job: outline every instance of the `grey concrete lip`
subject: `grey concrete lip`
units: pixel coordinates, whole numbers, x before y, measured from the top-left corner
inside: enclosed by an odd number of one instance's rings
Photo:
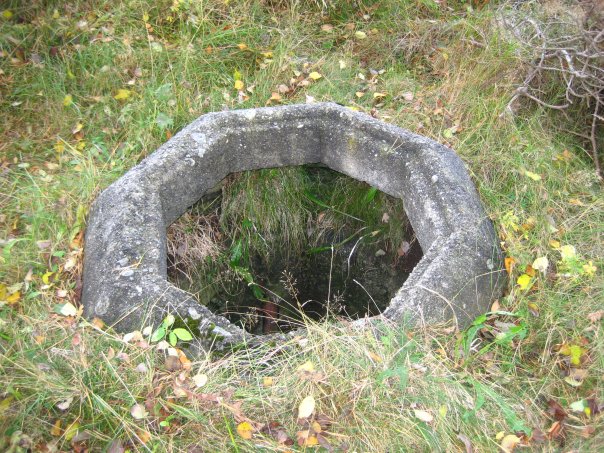
[[[462,327],[489,309],[491,301],[500,296],[505,282],[501,253],[496,234],[462,161],[452,150],[434,141],[335,104],[319,103],[212,113],[201,116],[101,193],[92,207],[85,239],[83,302],[87,318],[99,317],[123,332],[158,323],[169,312],[197,322],[200,347],[222,347],[249,339],[249,334],[201,305],[192,295],[167,282],[166,228],[229,173],[264,168],[320,163],[403,200],[406,212],[425,255],[380,317],[397,322],[433,323],[453,319]]]

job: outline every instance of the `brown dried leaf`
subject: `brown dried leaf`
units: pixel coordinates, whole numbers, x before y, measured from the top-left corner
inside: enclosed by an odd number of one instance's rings
[[[555,400],[551,399],[548,402],[548,410],[549,414],[553,416],[556,421],[563,421],[567,416],[568,415],[564,409]]]

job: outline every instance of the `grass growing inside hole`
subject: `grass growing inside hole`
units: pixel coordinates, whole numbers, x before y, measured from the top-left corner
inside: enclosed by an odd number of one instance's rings
[[[401,202],[367,185],[321,166],[298,167],[252,171],[229,176],[222,182],[220,195],[215,193],[205,197],[184,216],[168,229],[168,246],[172,277],[216,312],[226,314],[233,321],[254,327],[264,317],[265,305],[274,303],[278,305],[279,317],[287,325],[300,323],[300,311],[317,319],[327,314],[330,304],[355,317],[380,311],[403,281],[391,275],[414,240]]]

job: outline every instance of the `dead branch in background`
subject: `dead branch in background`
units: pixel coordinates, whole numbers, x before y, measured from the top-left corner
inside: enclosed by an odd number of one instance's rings
[[[603,176],[600,162],[598,132],[604,121],[601,110],[604,103],[604,13],[595,0],[584,2],[575,2],[571,4],[559,4],[559,8],[547,10],[544,5],[537,2],[518,4],[512,8],[506,7],[500,10],[502,21],[506,29],[520,45],[521,49],[531,53],[531,67],[522,84],[517,87],[505,110],[513,113],[515,104],[520,97],[525,97],[546,108],[558,110],[564,112],[572,106],[583,106],[589,113],[589,121],[586,121],[585,134],[577,134],[588,139],[591,147],[591,156],[594,162],[598,177],[602,180]],[[557,80],[562,84],[562,93],[557,103],[553,104],[545,100],[549,93],[544,92],[543,80]]]

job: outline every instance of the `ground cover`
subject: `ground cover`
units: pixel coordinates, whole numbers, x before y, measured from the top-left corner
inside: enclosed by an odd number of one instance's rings
[[[4,2],[0,20],[0,207],[0,444],[5,450],[210,451],[302,451],[316,445],[323,450],[377,451],[398,450],[493,451],[498,450],[595,451],[604,441],[601,407],[604,398],[603,267],[604,197],[582,131],[591,118],[578,108],[565,118],[541,105],[520,99],[512,111],[506,107],[525,77],[531,60],[499,21],[502,8],[430,1],[302,2],[256,1],[98,1],[63,3],[52,1]],[[315,101],[335,101],[451,145],[465,161],[502,241],[510,282],[506,295],[464,332],[445,325],[423,329],[382,327],[375,333],[345,323],[307,321],[308,336],[282,346],[240,350],[229,356],[186,359],[185,327],[167,320],[163,331],[118,334],[100,322],[83,320],[79,304],[82,250],[88,208],[95,195],[193,119],[209,111]],[[177,343],[172,355],[156,346],[164,337]],[[555,83],[543,91],[555,98]],[[290,241],[300,232],[292,226]]]

